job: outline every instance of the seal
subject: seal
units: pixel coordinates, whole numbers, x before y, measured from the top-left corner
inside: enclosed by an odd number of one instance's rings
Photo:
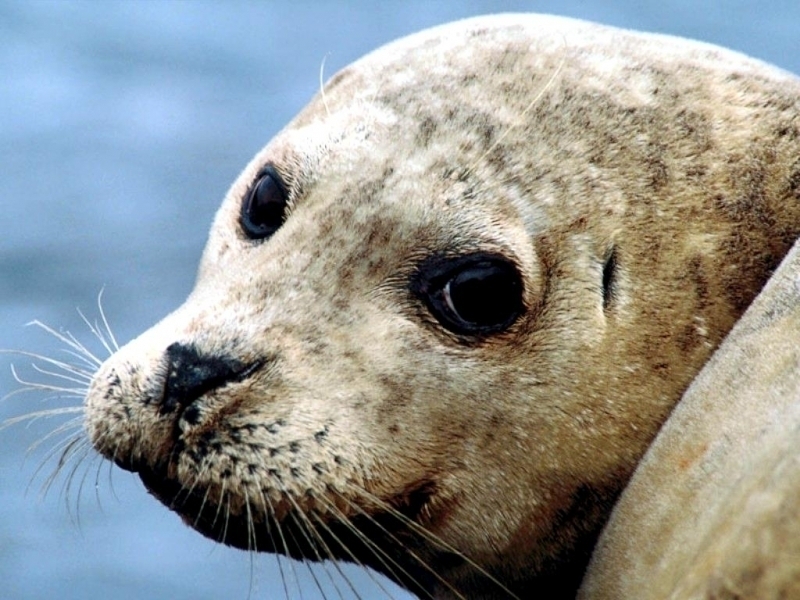
[[[193,292],[180,308],[112,356],[96,374],[86,399],[85,427],[98,452],[138,475],[149,490],[200,533],[232,546],[314,560],[331,558],[368,564],[424,598],[528,597],[533,589],[551,598],[574,597],[600,529],[638,461],[687,386],[769,277],[800,231],[800,82],[790,74],[732,52],[704,44],[548,16],[504,15],[463,21],[426,31],[383,47],[335,75],[312,102],[250,162],[230,190],[215,219]]]
[[[800,321],[800,243],[796,242],[790,253],[688,389],[646,453],[616,505],[596,547],[578,597],[593,600],[691,598],[724,598],[751,599],[800,597],[800,462],[800,402],[800,349],[797,343]]]

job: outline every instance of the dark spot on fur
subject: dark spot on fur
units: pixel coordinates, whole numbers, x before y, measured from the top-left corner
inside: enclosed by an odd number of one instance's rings
[[[656,144],[649,144],[645,159],[650,177],[650,187],[656,189],[664,187],[669,182],[668,169],[664,158],[665,152],[664,148]]]
[[[339,71],[328,80],[324,87],[325,92],[327,93],[331,92],[350,76],[351,76],[352,72],[352,68],[346,68]]]
[[[790,193],[796,200],[800,200],[800,159],[797,159],[793,164],[790,170],[791,174],[788,182]]]
[[[312,469],[318,474],[322,474],[326,472],[325,466],[321,463],[316,463],[312,464]]]
[[[494,411],[490,417],[489,421],[489,425],[491,429],[498,430],[503,427],[507,424],[507,420],[504,413],[499,411]]]
[[[270,457],[274,457],[280,454],[282,449],[282,447],[270,447],[269,450],[269,455]]]
[[[697,300],[697,306],[699,310],[703,310],[708,306],[710,297],[709,280],[704,268],[701,256],[695,256],[688,262],[688,275],[694,287]]]
[[[688,353],[694,350],[697,346],[701,344],[703,340],[698,331],[696,326],[692,323],[689,323],[684,326],[682,331],[678,334],[677,341],[678,345],[682,352]]]
[[[291,467],[290,469],[290,473],[293,478],[297,479],[301,478],[302,474],[301,470],[297,467]]]
[[[426,148],[429,145],[430,141],[435,134],[437,129],[437,123],[432,117],[426,117],[420,122],[416,140],[419,145]]]
[[[301,447],[301,446],[300,442],[296,441],[292,441],[291,443],[290,441],[289,448],[290,452],[295,453],[299,452]]]

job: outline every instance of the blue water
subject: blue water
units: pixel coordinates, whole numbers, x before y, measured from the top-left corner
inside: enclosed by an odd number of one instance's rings
[[[328,75],[381,43],[425,27],[474,14],[512,10],[554,12],[632,28],[677,34],[723,44],[800,73],[800,4],[795,0],[704,2],[695,0],[625,1],[608,5],[601,1],[344,3],[282,1],[270,2],[0,2],[0,347],[54,353],[54,345],[46,334],[23,325],[36,318],[89,339],[75,307],[94,315],[95,295],[105,286],[104,304],[118,338],[125,342],[179,305],[192,286],[195,269],[215,208],[241,167],[317,91],[319,66],[325,56]],[[212,599],[283,598],[282,570],[292,597],[321,597],[304,566],[256,557],[207,542],[149,496],[134,477],[94,461],[79,491],[62,492],[62,477],[43,498],[38,491],[48,472],[35,473],[50,443],[25,458],[25,448],[54,427],[52,421],[0,430],[0,599]],[[43,407],[39,397],[13,397],[0,405],[0,419]],[[386,597],[368,574],[350,569],[362,598]],[[15,389],[6,358],[0,356],[0,396]],[[23,372],[29,360],[13,359]],[[394,589],[395,598],[409,598]]]

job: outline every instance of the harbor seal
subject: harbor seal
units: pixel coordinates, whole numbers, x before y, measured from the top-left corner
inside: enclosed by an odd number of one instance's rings
[[[422,32],[379,49],[334,76],[309,105],[253,159],[230,189],[215,219],[193,292],[180,308],[112,356],[97,372],[86,399],[85,427],[99,453],[139,475],[147,489],[201,533],[226,544],[313,560],[332,558],[368,564],[424,598],[529,597],[532,590],[554,599],[574,596],[595,540],[616,498],[659,427],[706,360],[758,292],[800,231],[800,83],[788,73],[714,46],[549,16],[506,15],[468,20]]]

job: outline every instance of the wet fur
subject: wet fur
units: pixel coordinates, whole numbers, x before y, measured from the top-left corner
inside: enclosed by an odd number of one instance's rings
[[[315,560],[331,557],[370,565],[422,596],[440,598],[526,597],[536,588],[552,598],[573,596],[598,533],[634,467],[687,385],[758,291],[800,231],[800,84],[791,76],[733,53],[688,41],[636,34],[565,19],[520,15],[477,19],[430,30],[380,49],[336,75],[317,98],[249,164],[228,194],[216,218],[193,293],[182,307],[103,363],[86,398],[85,428],[98,451],[124,468],[138,472],[151,492],[202,533],[229,544]],[[454,256],[477,251],[500,253],[514,262],[524,277],[526,311],[507,331],[483,339],[465,339],[443,330],[408,286],[420,264],[432,255]],[[158,410],[168,372],[164,351],[176,341],[220,359],[258,366],[247,378],[209,391],[178,417]],[[262,166],[272,163],[290,190],[290,211],[284,226],[264,244],[245,239],[237,222],[242,199]]]

